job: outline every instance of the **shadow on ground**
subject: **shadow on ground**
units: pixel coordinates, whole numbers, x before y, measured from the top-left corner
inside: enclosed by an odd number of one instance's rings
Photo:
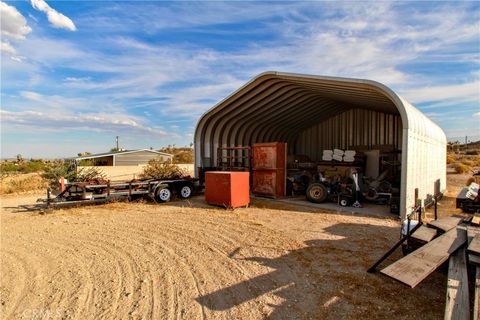
[[[313,240],[304,242],[306,246],[273,259],[261,257],[235,258],[241,248],[235,249],[230,256],[234,259],[243,259],[269,267],[274,270],[268,273],[225,287],[217,291],[197,297],[196,301],[208,309],[216,311],[226,311],[253,300],[267,293],[272,293],[282,299],[282,303],[275,305],[269,305],[270,309],[264,316],[268,319],[321,319],[330,318],[355,319],[364,317],[371,318],[386,318],[401,315],[414,317],[423,313],[426,318],[434,318],[432,314],[441,316],[443,312],[442,295],[436,294],[443,289],[438,276],[433,276],[415,289],[411,289],[380,274],[367,274],[366,269],[385,252],[381,250],[367,251],[371,248],[357,239],[352,234],[352,228],[359,228],[363,225],[342,223],[324,229],[328,234],[336,236],[337,240]],[[368,225],[372,234],[386,235],[395,232],[391,227]],[[411,308],[415,304],[415,311]]]

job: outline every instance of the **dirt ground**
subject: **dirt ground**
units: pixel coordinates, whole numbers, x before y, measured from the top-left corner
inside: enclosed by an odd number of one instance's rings
[[[365,270],[399,239],[400,222],[390,219],[328,212],[313,208],[255,200],[249,208],[230,210],[207,206],[201,197],[160,205],[152,203],[112,203],[106,205],[57,210],[46,214],[30,209],[37,196],[2,196],[1,229],[1,281],[0,288],[1,314],[3,319],[333,319],[437,319],[443,317],[446,285],[446,272],[435,272],[414,289],[408,287],[378,273],[369,275]],[[390,261],[401,256],[398,251]]]

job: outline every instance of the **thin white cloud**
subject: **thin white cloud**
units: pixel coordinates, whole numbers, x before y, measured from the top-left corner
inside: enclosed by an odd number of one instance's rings
[[[267,5],[253,6],[231,3],[209,3],[205,5],[177,4],[180,10],[166,9],[150,2],[141,5],[121,3],[114,6],[102,7],[95,11],[98,15],[84,15],[80,23],[94,30],[109,30],[108,37],[86,39],[80,43],[41,36],[31,36],[18,48],[18,52],[28,55],[32,68],[30,78],[56,92],[66,92],[69,97],[83,97],[87,91],[89,105],[82,101],[69,101],[45,95],[41,97],[52,106],[74,108],[75,112],[101,112],[106,114],[121,104],[120,112],[135,108],[166,116],[159,121],[143,112],[139,122],[173,122],[184,116],[190,125],[198,116],[258,73],[270,70],[374,79],[391,86],[413,103],[426,102],[434,108],[479,100],[479,74],[431,75],[424,72],[417,73],[413,63],[432,62],[450,63],[454,61],[479,65],[480,57],[478,53],[479,23],[461,3],[454,8],[442,4],[429,11],[405,12],[407,6],[392,2],[343,4],[337,3],[275,5],[272,11],[264,10]],[[249,39],[238,43],[234,50],[217,50],[201,41],[188,43],[170,42],[152,43],[128,37],[140,31],[155,34],[159,29],[180,28],[187,32],[231,32],[215,26],[219,23],[246,23],[257,18],[263,19],[260,33],[267,35],[268,40]],[[49,104],[28,104],[36,95],[24,93],[29,101],[16,110],[41,110]],[[72,71],[72,76],[55,79],[49,71],[64,67]],[[17,88],[30,88],[41,93],[35,86],[16,84]],[[120,23],[109,28],[102,24],[114,21]],[[431,116],[448,118],[443,111]],[[11,106],[16,108],[20,104],[16,100]],[[12,68],[10,74],[21,74]],[[124,36],[117,35],[127,30]]]
[[[16,8],[7,4],[3,2],[0,2],[0,15],[1,35],[10,39],[15,40],[21,40],[25,39],[25,36],[30,33],[32,29],[28,26],[25,18],[20,14]]]
[[[473,117],[478,118],[480,118],[480,112],[477,112],[473,114]]]
[[[418,103],[423,102],[428,102],[452,100],[463,101],[478,101],[480,104],[480,80],[460,84],[432,86],[416,88],[401,91],[402,95],[410,101]]]
[[[21,62],[22,61],[21,57],[17,55],[17,51],[11,41],[16,42],[20,41],[25,39],[26,35],[30,33],[32,29],[28,25],[24,16],[20,14],[16,8],[5,3],[0,1],[0,18],[1,34],[2,38],[1,43],[1,53],[8,55],[12,58],[11,59],[17,62]]]
[[[14,56],[16,55],[16,51],[14,47],[10,45],[10,43],[6,41],[1,41],[1,51],[3,52],[11,55]]]
[[[159,137],[174,137],[176,134],[166,132],[160,128],[145,126],[133,117],[121,114],[101,114],[103,113],[80,114],[48,113],[36,111],[22,111],[18,112],[14,111],[0,110],[0,114],[3,125],[7,124],[32,128],[36,130],[59,131],[69,130],[71,131],[81,131],[88,130],[102,132],[120,132],[130,136],[149,135],[153,135]]]
[[[72,31],[76,31],[76,26],[70,18],[60,13],[54,9],[49,6],[44,0],[31,0],[32,7],[47,14],[48,21],[56,28],[60,28]]]

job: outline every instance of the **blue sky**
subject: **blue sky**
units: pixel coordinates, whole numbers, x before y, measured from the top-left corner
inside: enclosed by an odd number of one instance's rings
[[[149,147],[159,148],[171,144],[182,146],[192,142],[195,124],[202,113],[256,75],[266,70],[373,79],[388,85],[424,112],[443,128],[449,138],[480,134],[480,2],[227,2],[53,1],[1,1],[1,157],[6,158],[21,154],[27,157],[58,157],[71,156],[83,151],[104,152],[114,146],[115,136],[120,135],[121,146],[129,149]]]

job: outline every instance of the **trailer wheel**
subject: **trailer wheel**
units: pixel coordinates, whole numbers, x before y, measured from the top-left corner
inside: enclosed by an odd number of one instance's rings
[[[328,195],[328,191],[326,187],[323,184],[319,183],[314,183],[307,187],[306,195],[307,199],[311,202],[317,203],[321,203],[325,201],[327,199]]]
[[[172,194],[171,190],[167,187],[166,186],[162,186],[158,188],[156,192],[156,197],[155,197],[157,201],[163,203],[168,202],[171,200]]]
[[[192,187],[189,185],[184,185],[180,190],[179,194],[182,199],[185,199],[190,198],[193,192]]]

